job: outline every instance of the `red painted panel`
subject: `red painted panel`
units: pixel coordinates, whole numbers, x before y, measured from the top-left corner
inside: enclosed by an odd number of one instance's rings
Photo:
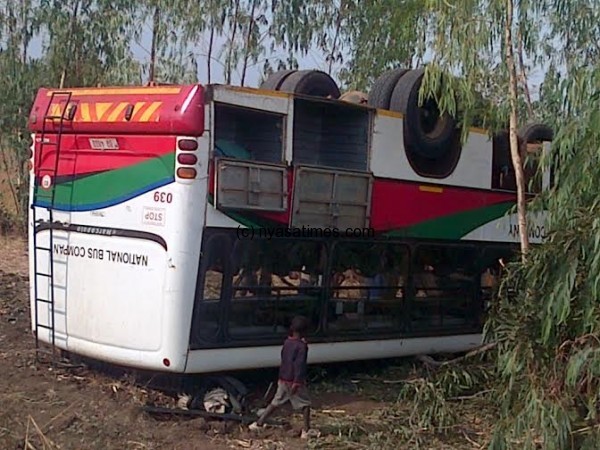
[[[134,86],[118,87],[66,89],[60,92],[73,92],[68,105],[77,105],[72,122],[66,119],[63,123],[63,133],[157,134],[170,134],[200,136],[204,131],[204,88],[200,85],[141,87]],[[29,130],[42,133],[45,113],[50,105],[49,115],[59,114],[63,111],[68,97],[64,95],[56,95],[50,106],[51,94],[55,90],[40,88],[37,94],[29,118]],[[58,121],[47,120],[46,133],[54,133],[58,131]],[[124,118],[129,105],[133,106],[133,112],[129,122]]]
[[[508,201],[515,201],[515,194],[502,193],[445,186],[435,186],[391,180],[375,180],[373,187],[373,191],[371,215],[371,226],[376,230],[392,229],[409,226],[426,220],[467,211]],[[430,192],[427,188],[433,188]]]
[[[92,173],[123,168],[135,163],[139,163],[147,159],[158,157],[175,152],[176,142],[176,136],[139,136],[117,135],[92,135],[88,136],[64,135],[61,140],[59,162],[57,176],[79,176]],[[39,155],[40,143],[36,141],[36,152],[35,156],[36,174],[41,169],[45,173],[54,172],[56,145],[43,145],[43,154]],[[118,141],[119,150],[101,150],[91,149],[90,138],[113,138]],[[51,142],[56,142],[56,135],[47,135],[46,138]]]
[[[381,179],[375,179],[372,194],[371,218],[370,225],[376,231],[382,231],[410,226],[424,221],[458,213],[473,210],[500,203],[515,201],[515,194],[509,193],[469,189],[447,186],[434,186],[397,180]],[[291,215],[294,173],[291,167],[288,171],[288,184],[289,206],[287,211],[282,213],[254,212],[258,216],[283,224],[289,224]],[[214,195],[214,165],[211,163],[209,171],[209,192]]]

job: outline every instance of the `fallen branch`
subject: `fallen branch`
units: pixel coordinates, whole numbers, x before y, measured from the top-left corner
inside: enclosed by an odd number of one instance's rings
[[[27,450],[29,442],[29,428],[30,422],[28,419],[27,423],[26,434],[24,442],[24,449],[22,450]]]
[[[573,431],[571,434],[575,434],[584,433],[588,432],[592,430],[596,430],[600,429],[600,424],[598,424],[591,426],[587,426]]]
[[[49,439],[45,435],[41,430],[34,419],[31,415],[29,415],[29,419],[34,426],[43,444],[44,448],[49,447],[51,450],[54,446],[55,448],[54,442]]]
[[[69,410],[75,405],[78,403],[74,402],[66,408],[64,409],[51,419],[45,424],[43,425],[42,429],[47,433],[52,428],[51,425],[53,422]]]
[[[466,359],[486,352],[496,347],[497,343],[494,342],[483,345],[469,352],[463,356],[446,361],[437,361],[427,355],[418,355],[416,358],[430,368],[437,368],[457,363],[466,360]]]
[[[493,390],[483,390],[471,395],[465,396],[459,396],[450,398],[447,400],[467,400],[475,398],[481,395],[487,394],[488,393],[492,391]]]
[[[483,447],[483,445],[478,443],[470,438],[464,430],[462,430],[463,437],[470,443],[478,449],[482,449]]]
[[[383,383],[386,384],[398,384],[405,383],[409,384],[418,382],[422,380],[422,378],[414,378],[412,379],[390,380],[383,380]]]
[[[151,405],[145,405],[140,409],[150,414],[169,414],[173,415],[196,416],[203,417],[209,419],[217,419],[235,421],[245,424],[249,424],[255,421],[259,418],[248,415],[240,415],[224,413],[214,413],[201,410],[187,410],[176,408],[171,408],[159,407]],[[264,423],[271,425],[280,426],[285,423],[271,419],[267,419]]]

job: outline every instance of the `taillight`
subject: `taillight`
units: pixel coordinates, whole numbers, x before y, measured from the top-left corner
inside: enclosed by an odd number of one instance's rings
[[[177,158],[177,160],[180,164],[189,165],[195,165],[197,162],[197,157],[193,154],[179,154]]]
[[[176,176],[180,179],[192,179],[196,178],[197,173],[194,166],[198,163],[198,158],[193,152],[198,149],[198,144],[197,140],[188,138],[178,140],[178,151],[183,151],[186,153],[178,153],[177,158],[177,164],[181,166],[176,169]]]
[[[176,173],[179,178],[188,179],[192,179],[196,177],[196,171],[194,168],[186,167],[182,167],[178,168]]]
[[[197,149],[198,147],[198,143],[196,140],[188,139],[183,139],[179,141],[178,146],[179,149],[185,151],[193,151]]]

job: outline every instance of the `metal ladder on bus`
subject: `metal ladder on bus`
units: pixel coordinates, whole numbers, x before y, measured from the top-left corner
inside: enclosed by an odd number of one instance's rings
[[[56,363],[56,355],[54,279],[53,231],[54,216],[53,212],[56,192],[56,176],[58,172],[62,137],[65,118],[72,94],[71,92],[58,92],[53,92],[43,118],[42,133],[35,164],[35,175],[37,179],[33,193],[34,198],[31,203],[33,227],[34,303],[34,332],[35,338],[36,360],[40,361],[40,353],[50,353],[52,357],[52,365]],[[48,247],[40,246],[35,228],[41,223],[36,214],[37,208],[36,203],[41,198],[47,201],[48,222],[49,242]],[[40,164],[44,155],[44,148],[55,147],[55,156],[54,167],[42,169]],[[51,352],[44,351],[40,348],[39,335],[39,329],[49,330],[50,338]],[[47,130],[48,122],[53,123],[58,120],[58,131],[53,142],[47,141]],[[40,297],[39,278],[46,278],[48,283],[48,298]],[[40,321],[40,304],[48,304],[49,314],[49,322],[44,323]],[[43,273],[40,269],[40,253],[48,253],[48,271]],[[45,175],[50,175],[49,195],[40,195],[43,181]],[[51,114],[56,98],[65,98],[65,103],[62,109],[58,100],[60,115]]]

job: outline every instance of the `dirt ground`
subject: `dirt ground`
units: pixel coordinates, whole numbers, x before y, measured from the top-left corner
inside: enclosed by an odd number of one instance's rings
[[[289,422],[287,426],[269,428],[257,436],[236,422],[206,421],[201,418],[177,418],[159,419],[141,411],[140,407],[149,402],[174,407],[176,399],[134,385],[126,379],[111,377],[85,368],[52,370],[50,366],[36,363],[33,339],[30,328],[26,244],[23,239],[0,237],[0,449],[182,449],[236,449],[381,448],[381,433],[371,436],[369,429],[358,417],[375,417],[373,425],[390,404],[385,399],[396,400],[392,390],[377,392],[360,388],[360,373],[348,375],[348,366],[343,368],[346,378],[330,378],[330,369],[311,368],[312,373],[323,374],[313,388],[313,427],[322,431],[322,438],[308,442],[300,440],[301,417],[286,409],[273,418]],[[267,371],[263,381],[253,386],[259,399],[265,392],[274,373]],[[400,437],[389,436],[385,448],[416,448],[402,443]],[[471,444],[455,446],[440,442],[428,448],[478,448],[472,438],[468,438]],[[363,367],[367,372],[376,363],[367,363]],[[261,372],[256,372],[253,379],[261,379]],[[353,438],[354,434],[361,434],[362,438]]]

